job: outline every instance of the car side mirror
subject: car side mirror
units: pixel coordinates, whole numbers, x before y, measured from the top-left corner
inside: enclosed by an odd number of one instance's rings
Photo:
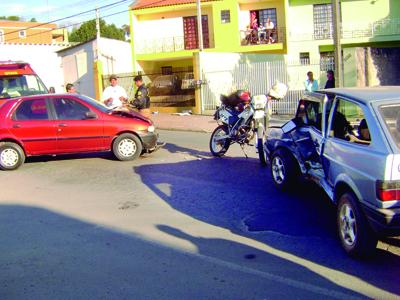
[[[85,113],[85,119],[95,119],[97,118],[97,114],[92,111],[89,111]]]

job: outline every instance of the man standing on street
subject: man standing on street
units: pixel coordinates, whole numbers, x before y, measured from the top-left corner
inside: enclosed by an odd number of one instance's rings
[[[111,75],[110,78],[110,83],[111,85],[106,88],[103,92],[102,100],[106,106],[110,107],[111,108],[121,107],[127,100],[127,94],[124,88],[120,86],[116,83],[118,83],[117,80],[118,80],[116,75]]]
[[[144,116],[148,118],[150,118],[150,101],[148,89],[146,87],[144,83],[141,75],[139,75],[134,77],[135,84],[137,88],[133,102],[133,106],[137,108],[139,112],[140,113]]]

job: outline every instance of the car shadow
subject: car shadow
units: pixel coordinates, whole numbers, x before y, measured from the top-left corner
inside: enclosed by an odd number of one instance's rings
[[[227,229],[236,234],[247,237],[329,269],[343,272],[375,287],[393,293],[400,294],[400,288],[397,283],[400,273],[400,256],[383,249],[377,250],[376,255],[366,260],[359,260],[348,257],[341,248],[336,231],[336,215],[335,207],[318,187],[309,183],[303,183],[295,190],[290,193],[279,192],[273,185],[268,168],[261,167],[257,159],[236,157],[210,158],[209,154],[168,144],[167,150],[172,152],[181,151],[202,156],[202,159],[193,159],[176,163],[150,164],[134,167],[133,171],[141,176],[142,181],[157,195],[174,209],[203,222]],[[160,186],[169,186],[169,193],[165,192]]]
[[[81,153],[69,154],[53,155],[31,156],[26,158],[25,163],[29,164],[46,162],[55,161],[74,160],[81,159],[95,158],[99,158],[107,160],[117,160],[113,155],[111,152],[92,152],[88,153]]]
[[[122,232],[38,207],[15,205],[0,205],[0,232],[2,239],[0,246],[0,299],[7,299],[245,299],[264,299],[266,295],[273,298],[284,298],[294,294],[298,298],[309,299],[316,296],[338,298],[360,297],[360,295],[335,285],[327,280],[315,279],[317,286],[309,286],[271,273],[242,266],[240,261],[252,260],[254,264],[265,260],[280,267],[290,263],[243,244],[222,239],[207,239],[195,237],[171,227],[159,225],[158,229],[166,234],[185,239],[197,247],[197,251],[185,251],[180,248],[148,240],[134,233]],[[217,249],[225,249],[230,246],[246,256],[235,258],[235,263],[231,263],[214,255]],[[301,272],[308,272],[301,267]]]

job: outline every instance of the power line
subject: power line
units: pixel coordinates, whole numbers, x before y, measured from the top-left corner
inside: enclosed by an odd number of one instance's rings
[[[5,36],[10,34],[19,32],[22,30],[26,30],[36,28],[41,26],[50,24],[68,19],[72,18],[92,12],[96,10],[97,9],[92,9],[90,10],[89,10],[72,15],[62,18],[51,21],[50,22],[42,23],[32,26],[17,30],[12,31],[2,34],[2,36]],[[121,0],[110,4],[99,7],[98,9],[101,9],[116,5],[129,1],[132,1],[130,0]],[[50,30],[51,31],[55,29]],[[58,28],[61,29],[63,28]]]

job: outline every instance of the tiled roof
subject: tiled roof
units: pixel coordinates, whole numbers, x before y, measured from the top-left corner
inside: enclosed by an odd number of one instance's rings
[[[138,0],[130,7],[134,10],[150,8],[168,6],[196,3],[196,0]],[[201,2],[209,2],[216,1],[218,0],[201,0]]]

